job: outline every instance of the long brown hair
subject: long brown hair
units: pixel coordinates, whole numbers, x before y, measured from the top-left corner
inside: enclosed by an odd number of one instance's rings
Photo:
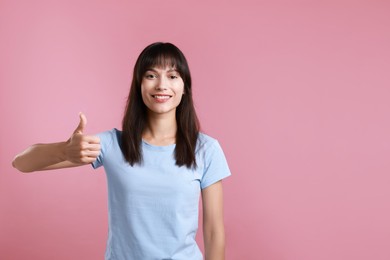
[[[132,166],[137,163],[142,163],[142,134],[147,123],[147,110],[146,106],[143,102],[141,94],[141,84],[143,76],[148,69],[155,67],[173,67],[177,70],[184,82],[184,94],[180,103],[176,109],[176,117],[177,127],[175,153],[176,165],[181,166],[185,166],[189,168],[196,167],[196,163],[195,152],[200,126],[195,110],[192,97],[191,77],[187,61],[184,55],[175,45],[168,43],[156,42],[146,47],[141,53],[136,62],[133,73],[133,77],[122,123],[122,140],[121,149],[126,160]]]

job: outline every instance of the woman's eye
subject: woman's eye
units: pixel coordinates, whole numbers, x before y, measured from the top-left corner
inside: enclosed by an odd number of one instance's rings
[[[156,78],[156,76],[152,74],[147,74],[144,76],[148,79],[152,79]]]
[[[179,77],[176,75],[171,75],[170,78],[173,79],[177,79]]]

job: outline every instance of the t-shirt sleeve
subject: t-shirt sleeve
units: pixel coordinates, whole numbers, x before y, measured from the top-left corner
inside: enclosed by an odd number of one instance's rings
[[[223,151],[218,141],[214,139],[214,141],[206,153],[205,159],[206,163],[201,181],[201,190],[227,177],[231,175],[230,168],[229,170],[228,164]]]
[[[115,129],[112,130],[103,132],[102,132],[96,135],[97,136],[101,139],[100,140],[101,150],[99,155],[96,160],[92,163],[91,164],[94,169],[96,169],[100,167],[104,164],[104,156],[106,152],[107,152],[113,141],[113,137],[115,134]]]

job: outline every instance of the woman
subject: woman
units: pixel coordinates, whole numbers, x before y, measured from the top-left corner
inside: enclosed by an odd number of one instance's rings
[[[91,163],[95,169],[103,165],[107,175],[109,203],[109,231],[105,258],[118,260],[169,259],[197,260],[203,258],[195,240],[198,224],[198,205],[200,193],[202,195],[205,259],[210,260],[224,259],[224,251],[225,241],[223,219],[222,179],[231,175],[219,142],[199,131],[199,124],[192,101],[191,78],[187,62],[182,52],[171,43],[154,43],[145,48],[138,58],[134,69],[132,83],[122,124],[122,131],[115,129],[93,136],[83,135],[86,122],[86,116],[80,113],[80,123],[69,139],[65,142],[33,145],[14,158],[13,166],[23,172],[28,172],[79,166]]]

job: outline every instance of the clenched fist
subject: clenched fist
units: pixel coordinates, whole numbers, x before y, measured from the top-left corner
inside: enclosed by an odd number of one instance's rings
[[[84,131],[87,123],[87,119],[83,113],[79,113],[80,120],[79,124],[75,130],[72,135],[66,143],[66,147],[65,152],[67,160],[73,163],[77,163],[86,164],[94,162],[100,153],[101,146],[100,145],[100,138],[96,136],[84,135]]]

